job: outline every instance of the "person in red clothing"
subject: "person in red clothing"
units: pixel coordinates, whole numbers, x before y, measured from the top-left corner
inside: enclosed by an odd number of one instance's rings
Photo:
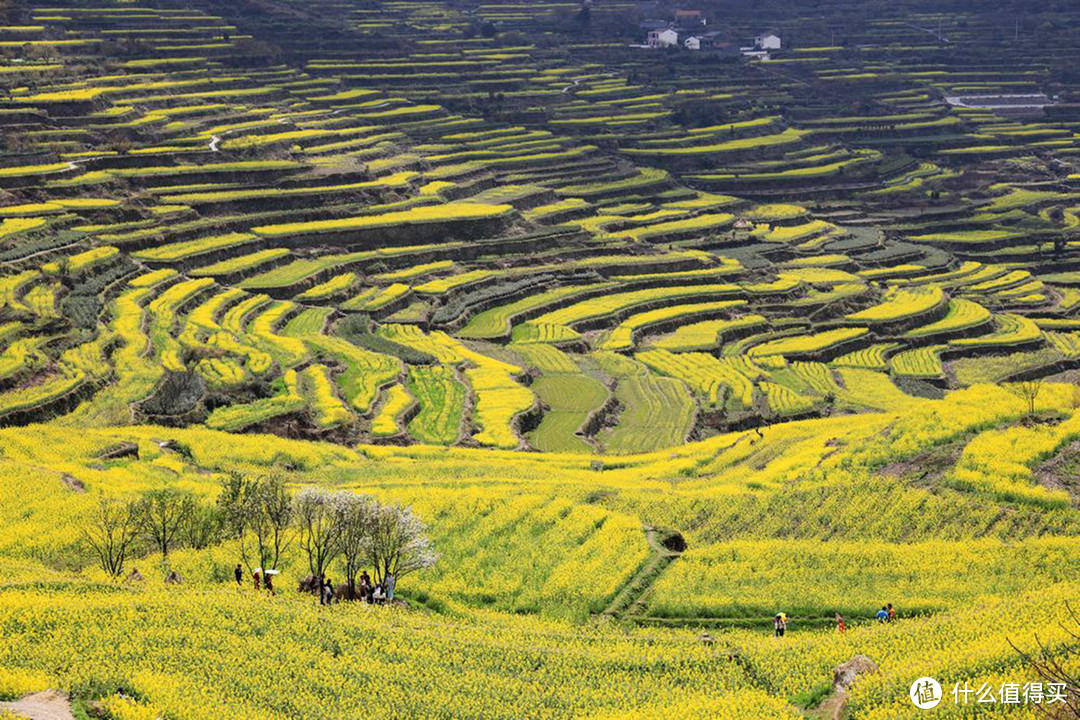
[[[836,613],[835,618],[837,625],[837,630],[839,634],[844,634],[846,630],[845,622],[843,617],[840,613]]]
[[[888,618],[888,622],[893,622],[896,618],[896,611],[891,603],[887,605]]]

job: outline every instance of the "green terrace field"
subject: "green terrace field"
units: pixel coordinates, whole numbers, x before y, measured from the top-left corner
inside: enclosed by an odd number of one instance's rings
[[[1080,608],[1076,577],[1080,463],[1080,86],[1075,7],[986,4],[737,3],[703,8],[717,48],[645,48],[639,21],[696,23],[693,6],[552,2],[195,1],[182,3],[12,0],[0,8],[0,479],[0,703],[53,687],[70,695],[78,718],[588,717],[841,718],[880,720],[918,716],[906,695],[912,680],[929,674],[945,685],[1034,681],[1038,672],[1009,643],[1077,675],[1075,632],[1063,608]],[[126,561],[144,580],[120,583],[97,565],[82,532],[101,509],[155,488],[188,491],[211,516],[229,478],[273,478],[294,493],[313,485],[403,506],[423,523],[440,560],[401,577],[398,606],[318,605],[295,589],[311,567],[301,541],[283,552],[277,596],[231,587],[241,542],[220,523],[203,535],[187,527],[169,558],[141,546]],[[880,668],[834,694],[833,669],[862,653]],[[739,56],[737,48],[768,29],[784,40],[767,61]],[[884,627],[870,620],[889,601],[901,616]],[[1035,707],[978,709],[1031,720]],[[776,612],[791,616],[787,637],[771,637]],[[948,706],[943,717],[967,717],[976,710]],[[183,579],[165,586],[166,566]]]

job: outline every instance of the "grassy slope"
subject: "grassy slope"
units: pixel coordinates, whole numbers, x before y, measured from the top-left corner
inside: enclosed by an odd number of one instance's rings
[[[589,413],[598,409],[607,400],[608,392],[602,383],[586,375],[553,375],[540,378],[530,388],[550,409],[543,417],[540,424],[528,439],[539,450],[551,452],[593,452],[592,447],[580,437],[575,434],[588,417]]]
[[[453,703],[476,714],[568,716],[679,703],[741,703],[764,691],[787,713],[786,698],[821,687],[835,664],[863,651],[882,665],[883,673],[852,698],[854,707],[887,709],[904,695],[914,673],[950,678],[1023,675],[1005,637],[1030,645],[1035,631],[1057,644],[1059,604],[1080,591],[1060,570],[1076,563],[1080,515],[1073,506],[1041,506],[1037,497],[1002,502],[993,487],[955,486],[950,479],[960,449],[970,454],[989,433],[1022,434],[1020,401],[997,388],[979,388],[887,413],[788,423],[755,433],[736,433],[656,453],[603,459],[462,449],[371,447],[359,452],[337,446],[155,426],[73,431],[54,426],[0,430],[0,517],[6,530],[0,542],[0,633],[15,640],[0,648],[0,693],[15,694],[51,684],[97,694],[122,688],[155,708],[184,717],[204,717],[226,705],[247,716],[348,715],[381,694],[416,715]],[[274,466],[296,482],[347,487],[410,503],[429,524],[442,559],[437,569],[402,581],[401,592],[433,610],[392,614],[346,605],[324,614],[291,590],[305,564],[294,547],[274,600],[230,587],[234,546],[176,552],[172,562],[186,580],[181,589],[164,589],[157,559],[145,556],[133,562],[149,578],[144,586],[115,586],[90,568],[78,534],[99,493],[121,495],[161,484],[178,484],[212,496],[223,471],[263,472]],[[698,644],[693,630],[587,628],[575,623],[609,606],[652,556],[642,528],[646,523],[678,528],[691,549],[662,570],[647,603],[650,611],[673,614],[757,614],[785,607],[792,615],[792,637],[776,643],[758,627],[711,631],[718,641],[711,651]],[[903,613],[934,609],[938,614],[883,630],[861,620],[861,606],[880,600],[895,602]],[[845,601],[852,630],[841,640],[819,626],[818,615]],[[1072,412],[1059,393],[1047,393],[1040,408],[1052,429]],[[102,463],[96,455],[121,439],[138,443],[141,456]],[[874,572],[860,573],[858,559],[865,548],[881,560]],[[175,439],[190,449],[189,457],[159,447],[159,440]],[[994,623],[971,623],[970,612],[984,606]],[[744,658],[737,667],[717,660],[730,648]],[[87,492],[71,491],[64,475],[84,483]],[[785,553],[781,570],[770,570],[775,552]],[[1015,444],[1013,457],[1024,458],[1028,446]],[[962,584],[942,579],[965,573]],[[939,467],[930,477],[914,471]],[[489,610],[530,611],[524,616]]]

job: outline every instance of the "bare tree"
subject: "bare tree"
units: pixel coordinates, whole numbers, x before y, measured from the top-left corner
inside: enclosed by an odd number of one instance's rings
[[[391,575],[396,579],[415,571],[434,565],[438,558],[426,535],[427,527],[413,514],[412,509],[398,505],[379,505],[374,513],[369,542],[368,557],[374,568],[374,581],[381,584]]]
[[[1036,402],[1042,388],[1043,383],[1043,379],[1035,379],[1004,384],[1004,386],[1008,391],[1022,400],[1026,403],[1029,415],[1035,415],[1035,410]]]
[[[238,512],[242,529],[239,535],[241,555],[249,570],[253,569],[253,562],[263,570],[277,568],[282,554],[292,542],[294,534],[292,527],[292,499],[283,479],[277,476],[268,476],[253,480],[243,479],[241,486]]]
[[[190,492],[180,490],[176,488],[165,487],[145,492],[136,505],[136,513],[139,530],[161,553],[163,558],[167,558],[170,548],[174,546],[178,533],[192,512],[195,501]]]
[[[1049,705],[1033,704],[1038,715],[1056,720],[1067,718],[1080,718],[1080,676],[1069,668],[1070,655],[1074,657],[1079,653],[1076,648],[1080,646],[1080,617],[1067,601],[1065,605],[1072,628],[1066,627],[1064,623],[1059,623],[1071,639],[1060,652],[1055,652],[1036,636],[1035,640],[1039,650],[1035,653],[1029,653],[1019,649],[1012,641],[1008,640],[1010,645],[1043,682],[1059,686],[1063,689],[1064,701],[1059,704]]]
[[[220,539],[223,528],[223,514],[217,507],[196,502],[192,506],[191,510],[184,522],[181,531],[183,541],[191,548],[198,550],[205,548],[215,543]]]
[[[84,539],[96,555],[101,568],[112,577],[118,577],[122,574],[125,562],[137,538],[138,533],[137,510],[132,502],[103,498],[99,501],[97,513],[89,526],[83,529]]]
[[[340,498],[342,527],[341,546],[349,599],[356,598],[356,578],[369,556],[369,548],[378,505],[372,497],[351,493],[346,493]]]
[[[324,575],[326,569],[342,551],[342,540],[344,528],[343,515],[344,506],[340,497],[350,493],[338,493],[316,487],[309,487],[301,490],[297,495],[294,502],[294,510],[300,534],[301,543],[308,557],[310,571],[316,579]]]

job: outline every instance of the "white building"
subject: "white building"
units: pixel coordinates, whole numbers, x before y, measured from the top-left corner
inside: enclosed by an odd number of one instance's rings
[[[701,39],[695,36],[691,36],[686,38],[683,44],[686,49],[691,50],[701,50]]]
[[[755,48],[762,50],[777,50],[781,49],[782,43],[780,37],[772,33],[766,33],[755,38]]]
[[[661,48],[678,46],[678,35],[676,31],[669,28],[661,30],[653,30],[648,33],[647,40],[647,46],[654,48]]]

